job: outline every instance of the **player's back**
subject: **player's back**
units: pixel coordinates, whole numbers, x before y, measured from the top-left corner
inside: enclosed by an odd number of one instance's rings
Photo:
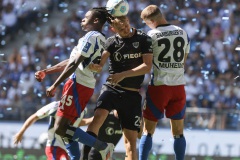
[[[154,62],[153,68],[152,79],[153,77],[152,85],[161,85],[163,84],[172,86],[185,84],[184,75],[184,62],[185,54],[189,52],[190,42],[186,32],[181,28],[177,26],[168,24],[166,25],[161,25],[154,29],[148,32],[148,35],[152,38],[153,42],[153,49],[154,57],[153,64]]]
[[[101,33],[97,31],[91,31],[86,34],[86,35],[79,39],[78,45],[74,47],[74,48],[71,53],[70,58],[70,59],[74,58],[77,53],[79,53],[83,56],[86,57],[80,64],[73,75],[76,76],[76,80],[78,83],[88,87],[93,88],[95,87],[95,83],[96,81],[94,77],[94,73],[88,69],[88,65],[93,62],[93,63],[97,63],[100,60],[102,52],[103,52],[105,43],[106,40],[104,35]]]

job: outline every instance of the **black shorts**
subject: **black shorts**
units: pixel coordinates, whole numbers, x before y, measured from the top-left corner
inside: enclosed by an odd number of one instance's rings
[[[117,110],[120,122],[122,128],[126,128],[126,129],[139,131],[140,129],[140,123],[142,115],[141,106],[142,96],[138,93],[140,92],[126,90],[119,87],[115,87],[115,91],[107,86],[103,85],[100,96],[99,96],[96,109],[98,108],[102,108],[108,110],[109,112],[115,109]]]

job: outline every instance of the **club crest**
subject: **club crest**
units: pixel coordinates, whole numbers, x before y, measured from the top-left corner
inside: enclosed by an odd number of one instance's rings
[[[134,48],[138,48],[139,46],[139,42],[136,42],[132,43]]]

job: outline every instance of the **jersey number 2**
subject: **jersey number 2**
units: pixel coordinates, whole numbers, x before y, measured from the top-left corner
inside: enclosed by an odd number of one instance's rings
[[[183,38],[181,37],[177,37],[173,40],[173,44],[171,46],[171,43],[169,39],[165,38],[158,40],[158,46],[166,45],[165,46],[165,47],[160,53],[158,59],[161,62],[171,62],[171,56],[165,57],[165,56],[169,51],[172,46],[174,48],[173,53],[173,58],[175,61],[176,62],[181,62],[183,60],[184,56],[184,52],[183,48],[185,43]],[[180,46],[178,45],[180,42]]]

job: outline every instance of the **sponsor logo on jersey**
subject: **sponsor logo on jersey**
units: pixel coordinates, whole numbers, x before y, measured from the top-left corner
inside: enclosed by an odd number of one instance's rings
[[[139,46],[139,42],[136,42],[132,43],[134,48],[138,48]]]
[[[142,56],[142,54],[140,53],[136,53],[132,54],[124,54],[123,57],[124,55],[124,59],[129,59],[138,58]]]
[[[115,61],[119,61],[118,62],[122,60],[122,58],[127,59],[132,59],[141,57],[143,55],[140,53],[129,54],[125,54],[122,56],[119,52],[115,52],[113,55]]]
[[[120,60],[121,62],[122,56],[119,52],[115,52],[113,56],[114,56],[114,60],[119,62]]]
[[[83,48],[82,51],[86,52],[87,53],[91,45],[88,41]]]

